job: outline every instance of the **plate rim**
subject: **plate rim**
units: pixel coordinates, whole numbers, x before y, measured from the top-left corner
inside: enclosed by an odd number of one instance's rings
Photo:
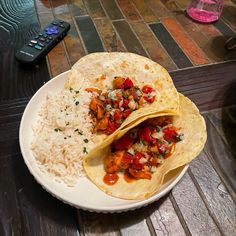
[[[125,212],[137,209],[143,207],[144,207],[158,200],[170,192],[175,185],[180,181],[186,172],[189,166],[190,165],[185,165],[176,178],[165,188],[159,192],[146,199],[141,200],[129,203],[129,204],[124,206],[120,205],[112,207],[113,208],[109,207],[105,209],[104,207],[88,207],[90,206],[85,204],[81,205],[78,205],[71,202],[65,199],[58,195],[49,188],[44,184],[42,179],[40,179],[38,175],[35,174],[33,169],[26,157],[27,156],[24,149],[23,144],[23,122],[26,116],[27,112],[30,107],[31,103],[43,89],[49,85],[47,84],[53,83],[57,78],[65,75],[69,73],[71,71],[69,70],[66,71],[56,76],[48,81],[37,90],[35,94],[31,97],[24,110],[23,114],[21,118],[19,129],[19,143],[21,152],[24,162],[26,165],[31,175],[33,176],[37,183],[41,185],[41,187],[57,199],[78,209],[86,210],[91,212],[106,213],[118,213]]]

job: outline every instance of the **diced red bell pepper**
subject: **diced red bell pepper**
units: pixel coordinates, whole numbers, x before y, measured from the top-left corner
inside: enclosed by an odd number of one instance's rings
[[[153,143],[157,140],[151,136],[152,132],[152,130],[148,127],[144,127],[138,130],[138,136],[140,139],[149,143]]]
[[[131,136],[129,132],[127,133],[122,137],[114,143],[114,147],[119,150],[123,149],[127,149],[134,143],[135,139],[132,137]]]
[[[127,109],[123,111],[122,114],[123,118],[127,118],[131,113],[131,110],[129,109]]]
[[[133,87],[133,83],[131,79],[127,78],[126,78],[124,82],[124,89],[128,89],[132,87]]]
[[[176,140],[176,136],[178,135],[175,129],[169,127],[162,130],[162,131],[164,134],[164,139],[168,141],[175,142]]]
[[[147,85],[146,85],[142,88],[142,92],[146,94],[150,93],[154,91],[155,91],[151,86]]]

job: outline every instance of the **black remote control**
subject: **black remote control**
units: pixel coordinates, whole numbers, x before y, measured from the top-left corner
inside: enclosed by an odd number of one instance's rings
[[[32,66],[34,65],[45,56],[46,56],[49,51],[64,37],[69,30],[70,28],[70,24],[62,20],[57,19],[53,21],[48,25],[44,28],[44,30],[39,33],[18,51],[17,51],[16,55],[16,59],[20,62],[26,65]]]

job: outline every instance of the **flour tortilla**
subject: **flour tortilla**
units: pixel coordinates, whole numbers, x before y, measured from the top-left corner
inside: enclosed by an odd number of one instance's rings
[[[162,66],[151,60],[145,57],[131,53],[113,52],[109,53],[104,52],[100,53],[92,53],[80,59],[72,68],[69,77],[65,86],[67,88],[72,88],[76,90],[83,89],[90,87],[95,87],[105,91],[113,88],[112,83],[115,76],[130,77],[135,85],[141,88],[147,84],[155,88],[157,100],[151,104],[147,104],[143,107],[131,113],[121,125],[120,129],[125,127],[136,120],[144,116],[157,113],[161,111],[169,112],[173,114],[178,114],[179,110],[179,99],[177,91],[169,74]],[[103,74],[107,78],[104,80],[100,79]]]
[[[180,100],[180,111],[179,115],[173,117],[173,125],[181,128],[181,133],[184,133],[184,140],[176,144],[176,148],[172,156],[166,159],[163,164],[158,167],[156,172],[153,173],[151,180],[142,179],[129,183],[126,182],[123,177],[123,173],[119,173],[119,180],[115,185],[111,186],[107,185],[102,181],[105,174],[103,162],[104,157],[109,154],[111,145],[98,147],[87,155],[84,160],[84,168],[89,178],[95,185],[108,194],[123,199],[146,199],[160,190],[164,178],[170,171],[187,164],[195,158],[200,153],[203,148],[207,138],[205,122],[194,103],[187,98],[180,94],[179,96]],[[142,121],[155,116],[151,115],[144,118],[138,121],[127,128],[121,131],[122,135]],[[157,113],[156,116],[163,116],[171,114],[169,113]],[[112,143],[111,141],[106,144]]]

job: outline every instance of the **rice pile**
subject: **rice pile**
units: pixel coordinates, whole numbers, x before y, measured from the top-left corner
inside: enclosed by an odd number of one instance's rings
[[[79,178],[84,175],[82,164],[83,156],[89,152],[95,145],[98,140],[96,140],[96,136],[91,134],[92,122],[89,112],[89,105],[92,94],[85,91],[84,90],[76,91],[72,89],[64,89],[57,94],[48,94],[48,95],[40,111],[38,123],[33,127],[34,137],[32,143],[32,147],[33,153],[38,163],[40,168],[45,174],[59,182],[63,182],[70,186],[74,186]]]

